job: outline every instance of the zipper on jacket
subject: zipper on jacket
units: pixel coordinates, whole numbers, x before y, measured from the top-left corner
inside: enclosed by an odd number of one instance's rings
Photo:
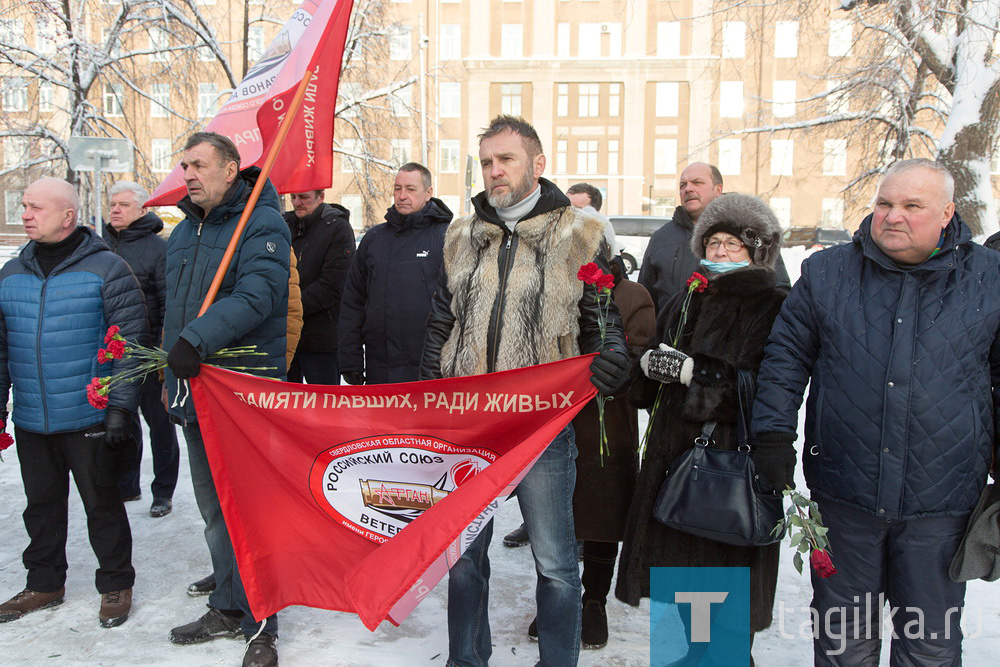
[[[39,311],[36,332],[36,353],[37,369],[42,407],[44,418],[44,432],[49,433],[49,416],[47,408],[45,385],[43,373],[41,357],[42,343],[42,327],[44,320],[45,297],[47,288],[48,277],[43,278],[39,304]]]
[[[511,247],[515,232],[509,232],[503,251],[503,262],[497,299],[495,301],[488,334],[492,340],[488,350],[487,363],[487,372],[494,372],[500,337],[500,316],[503,311],[507,278],[510,270]]]

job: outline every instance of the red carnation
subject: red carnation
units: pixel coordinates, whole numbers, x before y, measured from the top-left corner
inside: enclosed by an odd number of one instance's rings
[[[108,401],[107,395],[108,391],[108,386],[110,383],[109,378],[102,378],[94,377],[86,388],[88,401],[91,405],[97,409],[103,409],[107,407]]]
[[[827,551],[823,549],[814,549],[811,554],[811,565],[819,577],[826,578],[838,573]]]
[[[102,349],[98,351],[98,363],[102,364],[106,362],[111,361],[115,358],[110,350]]]
[[[614,286],[614,277],[609,274],[602,273],[596,282],[596,286],[600,289],[606,289],[611,290]]]
[[[603,273],[596,263],[592,262],[580,266],[577,277],[586,284],[595,284],[599,278]]]
[[[14,440],[10,434],[4,432],[0,434],[0,451],[5,450],[14,444]]]
[[[109,342],[107,351],[112,355],[114,359],[120,359],[123,357],[125,350],[125,341],[120,338],[113,340]]]
[[[109,344],[114,338],[118,333],[120,329],[117,325],[112,325],[108,330],[105,336],[104,341],[105,344]]]
[[[689,289],[698,292],[702,292],[708,287],[708,279],[703,275],[697,272],[693,272],[686,283]]]

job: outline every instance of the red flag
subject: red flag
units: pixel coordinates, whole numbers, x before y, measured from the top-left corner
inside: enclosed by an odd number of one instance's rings
[[[207,454],[251,609],[258,620],[294,604],[356,613],[372,631],[384,620],[399,624],[442,578],[547,446],[595,394],[588,372],[591,355],[544,365],[485,375],[415,383],[353,387],[289,384],[205,366],[191,384]]]
[[[239,84],[226,104],[204,129],[229,136],[240,151],[242,168],[263,164],[284,113],[307,69],[313,71],[314,75],[279,156],[270,174],[270,179],[279,193],[298,192],[329,187],[332,183],[332,154],[334,115],[340,71],[353,0],[304,0],[259,60]],[[146,206],[175,205],[186,193],[181,171],[178,165],[156,189]]]

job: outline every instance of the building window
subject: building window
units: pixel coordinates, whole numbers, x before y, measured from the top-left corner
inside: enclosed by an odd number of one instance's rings
[[[347,174],[353,174],[360,167],[362,159],[361,158],[363,146],[359,139],[354,138],[341,140],[341,172]]]
[[[408,117],[411,115],[410,110],[412,103],[412,87],[408,86],[393,92],[389,94],[390,112],[397,117]]]
[[[457,60],[461,59],[461,24],[442,24],[440,34],[440,49],[439,56],[442,61],[451,60]]]
[[[849,98],[845,90],[834,90],[839,86],[838,82],[832,81],[828,81],[826,85],[827,87],[826,107],[828,115],[837,115],[849,112]]]
[[[821,227],[828,228],[839,229],[843,228],[844,214],[845,207],[843,199],[839,198],[822,198]]]
[[[559,23],[557,27],[557,57],[562,58],[570,58],[570,33],[571,27],[569,23]]]
[[[620,174],[620,169],[619,163],[620,159],[620,144],[619,140],[608,140],[608,157],[607,174]]]
[[[439,85],[439,94],[440,100],[439,115],[443,118],[458,118],[461,114],[461,84],[458,82],[441,82]]]
[[[743,116],[744,112],[743,83],[740,81],[722,81],[720,84],[720,117],[729,118],[738,118]]]
[[[658,117],[674,117],[678,116],[679,110],[679,84],[676,82],[657,82],[655,90],[655,115]]]
[[[363,207],[361,195],[355,194],[343,194],[340,199],[340,204],[350,212],[350,219],[352,226],[356,229],[364,229]]]
[[[656,50],[656,57],[661,58],[676,58],[680,57],[680,22],[657,22]]]
[[[846,175],[847,147],[847,139],[833,139],[824,141],[823,152],[823,164],[822,171],[823,175],[834,176],[839,176]]]
[[[796,82],[792,80],[773,81],[773,108],[772,112],[774,117],[790,117],[795,114],[796,100]]]
[[[791,223],[791,198],[769,198],[769,204],[779,223],[782,228],[788,228]]]
[[[724,22],[722,32],[723,41],[722,48],[722,58],[745,58],[745,46],[746,26],[744,22],[733,22]]]
[[[2,82],[3,86],[3,110],[10,112],[23,112],[27,111],[28,84],[26,79],[19,77],[5,77]]]
[[[109,117],[119,117],[123,115],[123,88],[122,84],[104,84],[103,89],[103,100],[104,114]]]
[[[7,225],[24,225],[21,219],[22,209],[22,193],[17,191],[8,191],[5,191],[5,221]]]
[[[453,214],[460,215],[461,204],[461,200],[460,196],[452,195],[439,195],[439,197]]]
[[[149,44],[149,48],[151,52],[149,57],[152,62],[168,62],[170,53],[169,50],[170,45],[169,34],[162,28],[157,26],[153,26],[148,29]]]
[[[569,84],[557,84],[557,116],[563,117],[568,116],[569,90]]]
[[[198,115],[200,119],[210,118],[215,114],[218,95],[218,89],[216,83],[198,83]]]
[[[519,116],[522,114],[522,84],[501,84],[501,112],[508,115]]]
[[[612,117],[618,117],[621,112],[621,96],[622,84],[618,83],[611,83],[609,86],[609,94],[608,115]]]
[[[718,143],[719,154],[718,161],[718,167],[722,175],[739,175],[741,172],[741,154],[742,142],[738,139],[721,139]]]
[[[556,143],[556,165],[555,172],[560,174],[567,173],[568,169],[567,165],[568,163],[567,157],[568,147],[568,142],[565,140],[558,140]]]
[[[338,107],[344,107],[342,111],[338,111],[338,115],[344,118],[356,117],[358,114],[358,108],[360,104],[358,101],[361,91],[360,84],[353,82],[345,82],[341,81],[338,86]]]
[[[196,50],[197,57],[199,61],[204,62],[211,62],[215,59],[215,55],[211,47],[206,44],[206,45],[199,46]]]
[[[578,89],[578,109],[580,117],[595,117],[599,116],[600,85],[595,83],[590,84],[579,84]]]
[[[410,161],[410,153],[411,143],[409,139],[391,139],[391,154],[390,161],[396,168]]]
[[[56,21],[54,16],[42,15],[35,14],[34,19],[35,23],[36,47],[39,52],[47,54],[55,52],[57,45],[58,33]]]
[[[579,58],[596,59],[601,58],[601,24],[595,23],[580,23],[578,29],[578,54]]]
[[[770,174],[774,176],[789,176],[793,175],[793,166],[794,140],[771,140],[771,155]]]
[[[39,111],[42,113],[49,113],[55,111],[54,98],[54,88],[51,82],[47,81],[40,81],[38,89],[38,95]]]
[[[390,60],[409,60],[411,57],[411,45],[410,30],[409,26],[393,25],[389,36]]]
[[[441,173],[458,173],[460,162],[460,144],[459,140],[443,140],[439,142],[439,149],[440,165],[439,169]]]
[[[159,173],[165,173],[171,170],[172,145],[170,139],[152,139],[151,146],[151,171]]]
[[[577,172],[580,174],[593,174],[597,173],[598,144],[598,140],[579,140],[577,147]]]
[[[655,139],[654,144],[654,172],[657,174],[675,174],[677,162],[677,139]]]
[[[29,157],[29,145],[27,137],[17,136],[8,136],[3,138],[4,160],[4,167],[7,169],[21,168]]]
[[[775,28],[774,53],[774,58],[797,58],[798,29],[799,27],[798,21],[778,21]]]
[[[850,20],[846,19],[835,19],[830,21],[830,32],[828,46],[828,55],[832,57],[839,57],[849,55],[852,44],[852,24]]]
[[[247,46],[247,58],[249,63],[256,63],[263,55],[265,47],[264,39],[265,39],[263,26],[256,25],[248,27]]]
[[[501,58],[520,58],[523,54],[523,24],[503,24],[501,27]]]
[[[165,118],[169,116],[168,110],[170,107],[170,84],[152,84],[150,91],[151,99],[151,109],[150,116],[154,118]]]
[[[16,46],[26,45],[24,22],[22,19],[0,19],[0,41],[7,45]],[[18,199],[18,206],[20,206],[20,199]]]

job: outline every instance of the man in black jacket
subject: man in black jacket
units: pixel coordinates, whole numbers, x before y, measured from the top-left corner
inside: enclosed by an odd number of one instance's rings
[[[349,222],[349,211],[341,205],[324,203],[324,190],[291,194],[293,210],[284,214],[292,236],[292,247],[297,259],[304,319],[301,337],[287,375],[288,381],[331,385],[340,384],[337,355],[338,323],[343,286],[355,249],[354,233]]]
[[[440,199],[434,198],[430,171],[422,165],[410,162],[401,166],[395,178],[393,195],[394,203],[385,214],[385,223],[375,226],[364,235],[348,274],[341,308],[339,357],[341,371],[347,383],[355,385],[417,381],[425,328],[440,266],[445,233],[454,215]]]
[[[605,234],[601,221],[570,205],[569,199],[551,182],[541,177],[546,162],[536,130],[524,119],[501,114],[480,137],[480,160],[486,190],[473,198],[474,213],[451,224],[445,241],[444,260],[428,323],[420,369],[420,379],[467,376],[546,363],[585,353],[599,353],[591,364],[592,382],[603,394],[612,394],[627,382],[630,367],[619,312],[612,301],[601,318],[595,286],[578,280],[579,267],[593,261],[607,274],[610,267],[598,252]],[[529,532],[538,580],[536,596],[540,665],[576,665],[581,641],[581,587],[572,512],[576,447],[571,424],[550,443],[516,488],[517,500]],[[450,570],[448,591],[449,665],[469,666],[487,664],[492,652],[488,614],[489,572],[488,547],[493,533],[491,521]]]
[[[652,235],[643,258],[638,280],[649,292],[659,313],[673,297],[686,289],[687,279],[698,269],[700,260],[689,249],[694,224],[706,206],[723,192],[723,178],[716,166],[700,162],[690,163],[682,172],[679,181],[679,195],[680,205],[676,207],[671,221],[664,225]],[[790,289],[790,281],[780,256],[775,269],[778,287]]]
[[[121,180],[110,189],[110,224],[104,228],[104,239],[115,253],[126,261],[139,282],[145,302],[151,340],[157,346],[160,341],[166,293],[165,270],[166,240],[157,235],[164,226],[160,218],[142,205],[149,197],[147,191],[137,183]],[[149,428],[154,471],[154,477],[151,487],[153,499],[149,514],[155,518],[164,516],[172,511],[172,497],[177,483],[179,463],[179,447],[175,428],[171,423],[161,400],[162,384],[155,373],[147,376],[143,383],[140,399],[140,409]],[[139,459],[119,483],[119,491],[125,500],[137,500],[141,497],[140,476],[142,437],[138,414],[134,414],[134,430],[139,449]]]

